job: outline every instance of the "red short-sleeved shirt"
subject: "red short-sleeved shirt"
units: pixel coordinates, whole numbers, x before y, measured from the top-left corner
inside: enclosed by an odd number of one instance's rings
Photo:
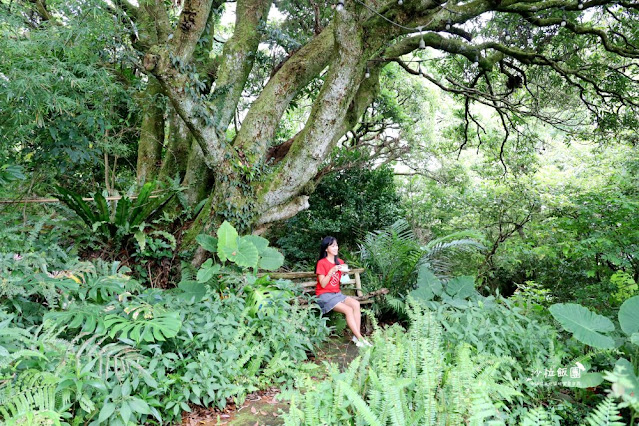
[[[326,287],[322,287],[319,280],[319,275],[328,275],[329,270],[335,266],[335,264],[329,261],[327,257],[325,257],[317,262],[316,269],[317,279],[316,292],[316,296],[326,293],[335,293],[340,292],[340,280],[342,275],[341,271],[337,271],[332,275],[330,280]],[[340,264],[344,264],[343,260],[338,258]]]

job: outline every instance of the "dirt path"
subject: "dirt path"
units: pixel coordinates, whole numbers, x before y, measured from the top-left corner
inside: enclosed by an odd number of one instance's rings
[[[216,425],[241,426],[276,426],[284,423],[280,416],[280,410],[288,411],[288,402],[275,399],[279,393],[278,389],[273,388],[266,391],[258,392],[248,395],[244,404],[240,407],[232,407],[223,413],[208,409],[200,409],[183,417],[182,426],[212,426]],[[350,337],[333,337],[317,350],[314,358],[308,361],[322,365],[322,361],[330,361],[338,364],[342,371],[358,354],[358,348],[350,341]]]

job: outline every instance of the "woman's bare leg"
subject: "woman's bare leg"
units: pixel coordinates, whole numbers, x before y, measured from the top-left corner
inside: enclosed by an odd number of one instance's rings
[[[357,330],[361,332],[361,317],[360,302],[353,298],[349,297],[347,297],[343,303],[344,303],[352,308],[353,310],[354,315],[356,323]]]
[[[345,314],[347,324],[357,339],[362,339],[362,336],[357,325],[354,312],[352,307],[343,302],[339,302],[332,310]]]

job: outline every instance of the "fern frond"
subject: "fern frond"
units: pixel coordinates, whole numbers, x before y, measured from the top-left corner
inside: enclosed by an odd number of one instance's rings
[[[521,426],[552,426],[553,423],[549,420],[547,412],[541,407],[536,408],[528,411],[525,417],[521,421]]]
[[[313,392],[307,392],[304,398],[304,424],[314,425],[320,423],[320,417],[319,419],[318,409],[314,401],[315,397]]]
[[[403,300],[395,297],[389,296],[388,295],[385,299],[385,303],[394,311],[398,314],[405,314],[406,312],[406,306]]]
[[[338,381],[338,385],[342,388],[343,392],[356,409],[356,414],[364,418],[367,423],[372,426],[382,426],[382,424],[379,420],[375,414],[368,405],[363,399],[349,384],[342,381]]]
[[[609,396],[596,406],[593,412],[591,412],[585,420],[590,426],[623,426],[625,423],[618,421],[622,419],[619,413],[618,403],[615,402],[614,397]]]
[[[33,227],[29,233],[27,239],[25,243],[26,248],[31,248],[38,237],[44,226],[51,218],[52,214],[51,213],[44,216],[39,219],[33,226]]]
[[[19,375],[13,380],[0,387],[0,415],[7,421],[12,418],[20,418],[30,413],[37,411],[56,411],[56,388],[59,381],[59,378],[52,374],[35,370],[26,370]]]

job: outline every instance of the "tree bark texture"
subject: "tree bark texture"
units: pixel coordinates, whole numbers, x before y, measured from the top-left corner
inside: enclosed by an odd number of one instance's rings
[[[138,148],[137,165],[137,176],[138,184],[142,185],[146,182],[156,179],[162,162],[162,148],[164,140],[164,108],[161,101],[158,99],[161,92],[160,86],[156,79],[151,76],[146,90],[142,97],[142,106],[143,114]]]

